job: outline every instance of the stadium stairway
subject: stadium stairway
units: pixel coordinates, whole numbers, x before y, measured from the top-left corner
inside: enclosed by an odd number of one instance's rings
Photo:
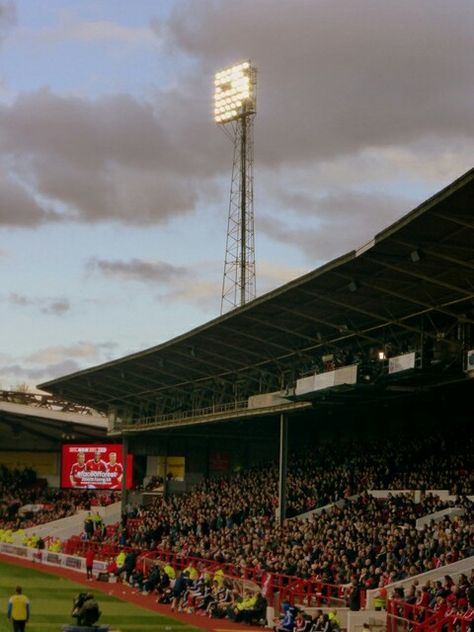
[[[435,512],[421,517],[416,520],[416,529],[422,529],[426,525],[428,525],[432,522],[436,523],[441,521],[446,517],[453,518],[457,516],[461,516],[465,514],[465,509],[461,507],[451,507],[446,509]]]
[[[33,527],[25,529],[23,534],[19,535],[15,534],[13,537],[15,544],[21,544],[24,537],[30,537],[34,534],[44,539],[45,537],[58,538],[62,540],[66,540],[72,536],[77,535],[83,532],[85,519],[90,511],[82,510],[73,515]],[[101,515],[105,525],[113,524],[119,522],[121,517],[121,502],[117,502],[105,507],[94,507],[91,513],[97,512]]]
[[[407,578],[393,583],[386,586],[387,590],[389,594],[393,593],[395,588],[402,588],[407,589],[412,586],[415,582],[420,586],[424,585],[429,581],[434,582],[438,580],[442,580],[448,574],[455,582],[463,572],[469,577],[474,567],[474,555],[463,559],[456,562],[451,563],[421,574],[413,576]],[[373,600],[374,595],[377,591],[377,589],[367,590],[367,603],[369,610]]]
[[[359,498],[360,494],[355,494],[345,498],[341,499],[320,507],[313,509],[301,514],[297,515],[290,519],[296,519],[302,521],[308,519],[312,516],[321,514],[323,512],[328,512],[331,508],[336,507],[342,507],[346,501],[351,501],[355,500]]]

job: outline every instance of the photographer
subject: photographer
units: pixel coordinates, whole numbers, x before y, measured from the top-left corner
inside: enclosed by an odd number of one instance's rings
[[[74,598],[72,616],[77,619],[77,624],[80,626],[92,626],[99,620],[101,613],[97,602],[93,595],[89,593],[80,593]]]

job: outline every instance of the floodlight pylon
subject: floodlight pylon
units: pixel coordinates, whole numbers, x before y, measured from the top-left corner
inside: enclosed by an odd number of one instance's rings
[[[243,305],[256,297],[255,235],[254,222],[253,191],[253,130],[256,111],[256,71],[249,61],[216,74],[216,106],[215,113],[216,121],[233,141],[233,160],[229,206],[225,257],[221,299],[221,314],[228,310]]]

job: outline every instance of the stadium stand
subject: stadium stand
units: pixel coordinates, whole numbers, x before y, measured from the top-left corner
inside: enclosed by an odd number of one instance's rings
[[[115,502],[118,494],[80,490],[66,490],[47,487],[46,482],[38,477],[32,469],[12,470],[0,464],[0,529],[14,531],[21,529],[26,529],[74,515],[79,510],[89,510],[94,507],[106,506]]]
[[[311,460],[310,454],[293,457],[289,478],[289,515],[345,498],[343,506],[334,506],[303,521],[288,520],[281,526],[275,521],[276,485],[276,470],[270,467],[241,472],[231,477],[208,479],[186,494],[158,498],[152,508],[136,510],[113,533],[110,529],[104,538],[92,537],[99,544],[128,546],[142,550],[168,552],[175,555],[214,561],[239,567],[317,580],[330,584],[347,584],[355,577],[365,589],[402,579],[473,554],[474,550],[470,537],[474,517],[472,502],[462,495],[447,501],[428,493],[415,503],[412,494],[395,494],[384,499],[371,497],[364,489],[407,489],[407,483],[418,483],[422,490],[427,485],[437,489],[449,478],[452,492],[472,490],[472,471],[465,460],[472,449],[472,441],[464,440],[464,451],[443,458],[435,468],[431,464],[436,451],[432,444],[443,445],[439,437],[426,437],[426,444],[416,442],[417,466],[408,471],[413,460],[415,447],[384,440],[384,450],[375,442],[370,453],[365,446],[351,445],[346,452],[338,445],[337,455],[322,445]],[[422,528],[416,528],[417,518],[455,507],[461,515],[444,515],[437,523],[430,518]],[[420,459],[421,454],[428,454],[426,462]],[[349,498],[354,491],[357,497]]]

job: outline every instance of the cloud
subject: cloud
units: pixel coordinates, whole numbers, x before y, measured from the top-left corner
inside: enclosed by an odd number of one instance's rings
[[[181,266],[177,266],[163,261],[151,261],[136,258],[128,261],[91,259],[86,265],[87,271],[98,272],[121,281],[141,283],[159,288],[159,294],[154,298],[169,302],[193,304],[203,309],[210,308],[217,309],[218,303],[216,299],[220,291],[218,283],[206,278],[210,270],[215,271],[215,263],[209,265],[204,262],[194,265],[192,269]],[[199,274],[195,273],[199,268]]]
[[[1,367],[2,374],[17,378],[21,382],[26,381],[29,385],[33,386],[38,382],[56,378],[80,370],[80,364],[71,358],[54,364],[31,368],[29,368],[23,364],[14,364]],[[10,385],[11,388],[15,388],[14,385]]]
[[[12,1],[8,2],[0,1],[0,45],[3,38],[8,30],[12,25],[16,24],[16,9],[15,5]]]
[[[4,172],[0,174],[0,226],[14,226],[29,227],[38,225],[57,218],[57,214],[45,207],[42,207],[28,190]]]
[[[185,277],[190,274],[186,268],[174,265],[161,261],[149,261],[135,258],[129,261],[111,260],[91,259],[87,264],[87,269],[93,271],[99,271],[107,276],[130,281],[141,282],[147,284],[156,284],[169,283],[173,282],[177,279]]]
[[[79,341],[70,345],[57,345],[40,349],[28,355],[13,358],[5,354],[0,356],[0,375],[8,375],[10,380],[15,378],[20,382],[27,382],[31,387],[39,382],[56,378],[77,371],[94,362],[106,361],[111,359],[110,354],[118,349],[118,343],[107,341],[98,344],[88,341]],[[1,384],[2,387],[14,388],[13,384]]]
[[[4,300],[17,307],[38,307],[43,314],[50,315],[56,315],[60,316],[70,311],[71,307],[69,299],[62,297],[57,297],[53,298],[49,297],[34,297],[28,296],[14,292],[10,292],[8,296]]]
[[[194,264],[190,267],[177,266],[163,261],[153,261],[136,258],[128,261],[122,260],[110,260],[90,259],[85,266],[88,272],[101,273],[110,278],[114,278],[122,282],[142,283],[146,285],[155,287],[159,292],[154,296],[157,301],[193,305],[203,310],[210,310],[217,314],[219,308],[220,286],[220,281],[215,279],[216,262],[210,262],[202,261]]]
[[[258,66],[258,157],[267,164],[277,165],[289,161],[307,161],[357,152],[364,148],[409,143],[416,139],[435,135],[438,139],[468,136],[472,139],[474,132],[474,82],[472,25],[474,21],[474,5],[468,0],[453,0],[448,7],[443,0],[402,1],[382,4],[376,0],[353,0],[349,3],[302,1],[298,3],[244,0],[234,4],[210,1],[200,3],[200,11],[192,11],[190,2],[178,2],[165,32],[157,20],[153,25],[160,37],[167,35],[170,49],[185,51],[199,62],[204,75],[249,56]]]
[[[43,29],[30,34],[37,40],[43,43],[50,43],[78,41],[88,44],[95,43],[109,43],[129,47],[149,47],[156,48],[158,44],[157,38],[153,34],[151,27],[133,27],[106,20],[94,21],[84,21],[72,12],[68,11],[62,13],[57,26]]]
[[[435,137],[407,144],[379,148],[369,147],[354,155],[350,154],[327,160],[321,160],[304,169],[292,166],[288,172],[289,188],[303,188],[314,193],[342,187],[358,189],[375,188],[381,191],[394,184],[399,190],[402,180],[405,186],[421,182],[431,187],[449,183],[465,171],[472,163],[473,143],[466,139],[451,139],[449,145],[440,146]],[[270,171],[265,177],[274,179],[274,175]]]
[[[209,313],[216,315],[219,313],[220,307],[221,284],[216,280],[211,280],[200,276],[196,278],[194,277],[182,278],[170,286],[157,296],[158,301],[164,300],[168,302],[193,305]]]
[[[0,226],[38,227],[47,222],[113,222],[138,225],[159,224],[208,207],[222,194],[218,184],[230,177],[231,147],[211,121],[212,75],[220,67],[250,56],[258,66],[258,111],[255,130],[257,193],[265,203],[270,199],[278,211],[286,203],[300,209],[307,203],[314,223],[330,224],[323,211],[329,202],[314,204],[314,195],[341,197],[340,189],[360,191],[362,182],[390,184],[404,176],[412,182],[445,182],[471,166],[474,145],[474,48],[471,27],[474,17],[474,5],[468,0],[453,0],[448,7],[443,0],[402,1],[382,4],[376,0],[354,0],[349,3],[299,1],[243,0],[232,4],[219,0],[202,0],[198,13],[189,2],[176,1],[170,17],[153,20],[152,27],[167,65],[186,58],[187,63],[174,64],[176,76],[147,100],[118,93],[93,99],[52,93],[48,88],[19,95],[0,111]],[[139,42],[143,28],[130,28],[111,22],[86,22],[68,13],[61,24],[77,39]],[[267,235],[279,240],[277,227],[266,227],[264,217],[260,218]],[[345,226],[352,226],[358,217],[352,213]]]
[[[48,347],[35,352],[25,358],[27,363],[46,364],[51,364],[61,362],[72,357],[76,359],[93,359],[99,357],[101,353],[104,349],[109,350],[112,343],[105,343],[97,344],[92,342],[80,341],[71,345],[60,345]]]
[[[221,276],[216,274],[216,269],[220,269],[221,263],[214,261],[204,261],[196,262],[190,268],[179,267],[160,261],[155,262],[138,259],[127,261],[113,260],[115,261],[93,259],[88,262],[87,269],[94,272],[99,272],[122,282],[138,282],[157,287],[160,291],[154,296],[157,301],[187,305],[192,305],[211,314],[217,315],[220,309],[221,283]],[[272,289],[308,271],[306,268],[272,263],[262,260],[258,265],[257,273],[258,277],[259,295]]]
[[[0,149],[3,165],[11,176],[0,180],[1,223],[21,226],[38,224],[43,221],[117,221],[129,224],[158,223],[194,210],[200,195],[213,190],[213,169],[202,156],[202,146],[197,147],[173,138],[165,115],[156,110],[153,105],[126,95],[106,96],[93,101],[78,97],[63,97],[44,90],[19,95],[13,104],[0,106]],[[27,191],[35,191],[34,197]]]
[[[46,314],[57,315],[62,315],[71,310],[70,300],[63,298],[61,299],[51,300],[48,304],[43,307],[41,311]]]
[[[282,207],[295,211],[294,221],[290,223],[274,215],[261,216],[258,221],[258,231],[271,239],[287,244],[291,244],[304,252],[313,265],[346,253],[363,245],[383,229],[410,210],[412,206],[406,199],[379,193],[369,193],[341,189],[323,197],[311,196],[305,194],[280,191],[278,197]],[[307,221],[311,215],[317,218],[316,225]]]
[[[8,299],[11,304],[23,307],[28,306],[34,303],[34,301],[28,297],[19,294],[14,292],[12,292],[11,294],[10,292]]]
[[[257,265],[257,269],[258,295],[276,288],[308,272],[310,268],[306,267],[287,265],[283,263],[277,263],[266,261],[260,261]]]
[[[296,11],[293,2],[247,1],[233,3],[202,1],[199,12],[189,10],[189,3],[178,2],[169,22],[154,20],[153,29],[170,48],[193,59],[193,74],[180,70],[173,89],[157,90],[153,104],[123,95],[110,95],[93,100],[53,94],[46,89],[19,95],[13,104],[0,108],[0,150],[11,179],[0,182],[1,217],[3,225],[31,226],[46,221],[72,220],[85,222],[116,221],[131,224],[158,223],[197,209],[201,198],[214,195],[214,179],[227,171],[227,148],[211,125],[211,76],[218,59],[228,63],[250,55],[259,67],[257,157],[262,168],[296,166],[308,172],[316,164],[343,156],[353,156],[352,171],[356,174],[359,152],[404,145],[426,138],[434,139],[432,156],[451,139],[468,138],[472,150],[474,123],[474,45],[471,30],[474,9],[472,3],[453,0],[448,11],[443,1],[421,0],[415,5],[407,0],[382,4],[374,0],[356,0],[347,4],[301,1]],[[135,41],[143,34],[110,22],[86,23],[69,16],[63,24],[79,38],[107,37]]]

